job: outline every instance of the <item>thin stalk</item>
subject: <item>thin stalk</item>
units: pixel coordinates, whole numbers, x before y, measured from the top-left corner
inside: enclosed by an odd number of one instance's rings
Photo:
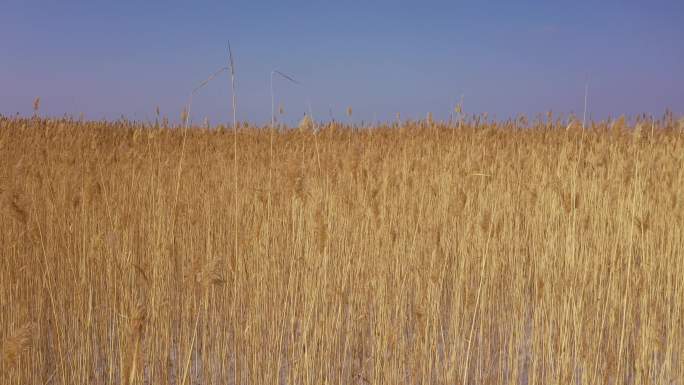
[[[313,131],[316,150],[317,160],[319,171],[319,175],[322,175],[322,169],[320,159],[320,154],[318,142],[318,132],[316,124],[316,122],[313,116],[312,107],[310,102],[309,100],[308,106],[311,119],[313,127]]]
[[[237,266],[238,250],[238,181],[237,140],[237,130],[236,107],[235,76],[235,69],[231,46],[228,40],[229,59],[231,78],[232,101],[233,119],[234,143],[234,265]]]
[[[269,180],[267,206],[268,226],[268,251],[270,255],[271,212],[272,200],[272,193],[273,185],[272,181],[273,177],[273,152],[274,142],[275,120],[275,104],[274,81],[274,76],[277,75],[297,85],[301,85],[302,84],[292,77],[287,75],[282,72],[277,70],[272,70],[270,78],[271,104],[271,121],[269,159]]]
[[[187,107],[185,113],[185,121],[183,125],[183,135],[180,156],[177,169],[176,178],[176,183],[174,195],[173,212],[177,213],[178,202],[183,164],[185,155],[185,151],[190,118],[190,111],[194,94],[199,90],[224,71],[228,69],[228,67],[223,67],[215,72],[191,91]],[[182,267],[180,257],[174,253],[173,257],[176,279],[180,282],[182,275]],[[176,243],[175,230],[177,222],[177,215],[173,215],[171,227],[172,241],[172,250],[176,250]],[[183,297],[182,292],[177,298],[176,305],[181,312],[181,305],[183,301]],[[182,338],[182,328],[179,327],[179,332]],[[182,319],[182,315],[180,315],[178,319]]]
[[[585,129],[586,123],[587,104],[588,96],[589,83],[587,82],[585,85],[584,105],[583,122],[582,128]]]
[[[195,325],[188,353],[184,368],[183,373],[181,380],[181,385],[185,385],[191,362],[192,352],[194,348],[195,341],[197,333],[197,329],[199,321],[199,314],[198,312],[196,319]]]
[[[479,283],[476,298],[475,308],[471,325],[469,334],[468,343],[466,351],[465,366],[462,384],[467,385],[468,372],[469,370],[469,362],[473,337],[473,334],[480,306],[481,292],[482,292],[484,276],[486,269],[489,247],[492,234],[492,225],[490,224],[487,233],[487,239],[485,245],[485,250],[481,266]]]
[[[634,250],[634,225],[630,223],[629,248],[627,267],[627,272],[626,283],[624,291],[622,309],[622,321],[618,354],[617,370],[616,375],[616,380],[620,380],[620,374],[622,366],[622,358],[626,326],[626,317],[628,305],[628,297],[630,285],[632,265]],[[632,207],[632,214],[635,215],[637,202],[637,190],[638,170],[639,158],[637,153],[634,172]]]

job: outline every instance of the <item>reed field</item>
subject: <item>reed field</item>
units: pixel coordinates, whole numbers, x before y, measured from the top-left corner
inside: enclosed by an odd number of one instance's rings
[[[684,128],[671,117],[593,122],[582,130],[582,123],[551,117],[528,122],[525,118],[496,122],[474,116],[458,122],[406,121],[371,127],[309,122],[298,129],[276,130],[244,124],[234,128],[169,127],[164,124],[37,118],[0,117],[0,383],[5,384],[530,384],[684,384]]]

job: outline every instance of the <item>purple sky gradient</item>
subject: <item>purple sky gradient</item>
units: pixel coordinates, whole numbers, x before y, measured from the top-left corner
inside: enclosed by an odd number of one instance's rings
[[[592,118],[641,113],[662,114],[667,107],[677,114],[684,114],[684,1],[559,1],[339,2],[328,4],[323,2],[113,1],[3,0],[0,12],[0,115],[31,115],[33,98],[41,96],[43,115],[84,114],[88,118],[154,120],[156,108],[176,122],[192,88],[227,62],[227,42],[230,38],[236,60],[238,84],[238,119],[261,123],[270,121],[270,72],[278,68],[303,83],[300,87],[279,79],[275,84],[277,103],[285,106],[285,121],[294,122],[307,110],[309,102],[316,119],[347,120],[345,108],[353,107],[353,121],[392,120],[398,111],[406,118],[424,118],[429,111],[438,119],[446,119],[463,94],[467,113],[486,112],[501,119],[521,113],[531,116],[548,111],[582,114],[585,81],[590,83],[589,107]],[[231,121],[229,79],[225,73],[199,92],[193,103],[193,120],[200,123],[207,116],[213,124]]]

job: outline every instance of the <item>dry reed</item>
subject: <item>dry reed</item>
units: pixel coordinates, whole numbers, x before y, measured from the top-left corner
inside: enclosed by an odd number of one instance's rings
[[[127,122],[85,122],[66,119],[0,118],[0,347],[2,384],[321,384],[573,383],[678,384],[684,376],[684,257],[684,200],[684,138],[671,119],[641,118],[638,129],[626,119],[588,123],[584,131],[553,116],[529,122],[524,118],[495,123],[482,116],[460,116],[457,130],[447,123],[401,122],[365,130],[333,123],[311,129],[274,131],[236,124],[233,132]]]

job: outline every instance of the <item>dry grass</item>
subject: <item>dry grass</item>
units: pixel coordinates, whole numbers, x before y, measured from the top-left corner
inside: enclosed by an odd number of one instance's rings
[[[479,116],[447,125],[437,122],[403,122],[366,131],[333,125],[280,132],[244,126],[238,129],[236,147],[232,130],[176,129],[121,122],[0,118],[0,383],[5,384],[546,384],[682,384],[684,373],[684,135],[671,120],[640,120],[637,132],[626,120],[588,125],[538,121],[524,131],[525,118],[494,124]],[[238,174],[231,164],[237,148]]]

